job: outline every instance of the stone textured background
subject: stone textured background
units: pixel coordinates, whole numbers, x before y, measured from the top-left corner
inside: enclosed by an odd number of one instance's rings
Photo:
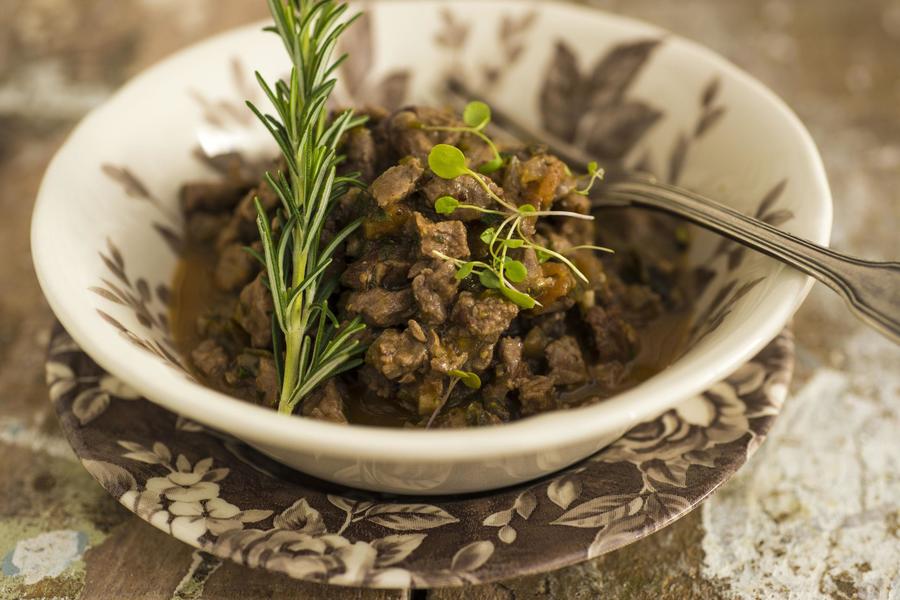
[[[43,385],[43,356],[52,318],[35,281],[27,243],[31,204],[47,162],[78,119],[139,70],[194,40],[265,15],[263,0],[0,0],[0,281],[0,598],[182,598],[407,598],[407,593],[358,592],[312,586],[214,561],[137,520],[105,495],[75,460],[59,433]],[[542,599],[547,598],[900,598],[900,350],[854,322],[834,295],[818,286],[796,319],[800,363],[791,398],[770,439],[745,470],[699,510],[654,537],[592,562],[546,575],[472,589],[413,593],[412,598]],[[834,247],[871,258],[898,259],[900,248],[900,0],[600,0],[593,5],[650,21],[710,46],[768,84],[791,105],[809,127],[823,154],[836,200]],[[12,558],[29,567],[14,577],[8,574]]]

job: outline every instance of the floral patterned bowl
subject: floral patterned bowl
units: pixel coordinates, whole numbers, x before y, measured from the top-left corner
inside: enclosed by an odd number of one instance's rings
[[[809,279],[712,235],[698,232],[690,260],[703,292],[694,309],[688,348],[675,364],[643,384],[606,402],[575,410],[557,412],[498,427],[463,431],[402,431],[335,425],[277,414],[202,387],[187,374],[173,346],[168,323],[169,286],[178,261],[182,227],[176,192],[183,181],[212,176],[209,156],[232,149],[254,155],[273,154],[265,135],[242,106],[243,99],[260,99],[252,84],[251,67],[260,67],[270,77],[287,69],[277,40],[255,25],[224,34],[181,52],[138,77],[79,126],[49,167],[35,209],[32,237],[36,270],[51,307],[76,341],[101,366],[152,401],[206,425],[239,437],[281,462],[342,485],[396,493],[439,494],[487,490],[530,480],[562,469],[608,445],[631,426],[659,414],[726,377],[771,341],[807,294]],[[831,200],[821,161],[805,128],[771,92],[710,51],[643,24],[573,5],[515,1],[414,1],[366,4],[367,15],[347,36],[345,44],[352,57],[342,68],[340,90],[344,101],[395,106],[404,102],[434,102],[449,76],[464,77],[468,86],[526,122],[584,147],[602,163],[638,167],[704,193],[817,243],[827,243],[831,224]]]

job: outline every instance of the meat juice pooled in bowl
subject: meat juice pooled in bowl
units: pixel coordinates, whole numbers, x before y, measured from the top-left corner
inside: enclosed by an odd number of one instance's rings
[[[342,142],[342,172],[357,172],[366,189],[352,188],[329,215],[322,236],[333,235],[358,218],[363,222],[342,244],[327,272],[337,283],[328,300],[341,323],[359,317],[367,327],[358,335],[367,346],[363,365],[328,379],[300,403],[298,414],[334,422],[381,426],[453,428],[499,424],[545,412],[591,404],[634,386],[669,365],[682,349],[690,295],[684,283],[685,232],[677,221],[659,215],[618,209],[597,212],[595,221],[555,214],[510,221],[503,206],[534,208],[536,213],[591,214],[584,184],[561,160],[541,148],[508,149],[501,164],[492,143],[468,130],[452,111],[414,106],[392,113],[372,109],[366,123],[349,131]],[[213,389],[273,408],[278,402],[279,378],[273,350],[273,302],[262,263],[255,198],[271,218],[273,231],[284,225],[276,215],[279,199],[262,175],[284,165],[253,165],[233,154],[214,158],[227,175],[224,181],[187,183],[180,196],[188,227],[188,251],[176,277],[173,322],[176,341],[199,379]],[[488,173],[480,183],[474,176],[438,177],[429,160],[442,143],[460,148],[470,169]],[[515,290],[497,288],[494,264]],[[599,252],[596,245],[612,248],[615,254]]]

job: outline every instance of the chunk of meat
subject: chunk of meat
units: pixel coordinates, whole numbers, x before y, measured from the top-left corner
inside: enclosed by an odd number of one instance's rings
[[[387,399],[393,399],[397,393],[397,385],[393,382],[389,380],[372,366],[368,364],[365,364],[358,369],[360,383],[364,386],[367,392],[371,393],[380,398]]]
[[[521,339],[514,337],[507,337],[500,340],[498,352],[499,360],[496,369],[498,379],[504,379],[510,382],[510,386],[518,378],[519,378],[525,369],[523,362],[523,353],[524,345]]]
[[[371,182],[374,176],[377,164],[376,145],[371,130],[366,127],[357,127],[346,133],[344,140],[344,152],[347,161],[346,166],[348,171],[358,171],[363,182]]]
[[[459,283],[455,276],[456,269],[450,262],[440,262],[436,267],[423,269],[416,275],[412,282],[412,289],[422,320],[431,325],[440,325],[446,321],[449,309],[457,292]]]
[[[341,276],[341,283],[350,288],[358,290],[364,290],[376,287],[383,287],[387,289],[396,289],[408,285],[407,274],[413,263],[409,258],[407,249],[396,245],[387,245],[372,250],[358,260],[349,265]]]
[[[453,320],[463,326],[474,337],[495,343],[503,332],[507,329],[518,314],[519,309],[515,304],[500,296],[492,294],[486,294],[480,297],[476,297],[470,292],[462,292],[458,298],[452,313]]]
[[[267,406],[273,407],[277,404],[280,392],[279,382],[274,360],[273,358],[264,357],[259,359],[258,371],[255,380],[256,386],[259,392],[261,402]]]
[[[235,243],[227,246],[219,256],[214,273],[214,280],[217,287],[224,291],[233,291],[241,288],[251,281],[259,268],[255,260],[244,249],[243,244]]]
[[[545,376],[536,376],[527,379],[520,384],[518,390],[519,401],[521,406],[521,411],[524,416],[529,416],[548,411],[557,408],[556,393],[553,380],[549,377]]]
[[[439,258],[438,253],[451,258],[467,258],[470,254],[467,239],[467,231],[465,225],[459,221],[443,221],[434,223],[419,213],[415,213],[415,222],[420,241],[420,253],[427,258]]]
[[[400,326],[413,316],[415,306],[413,293],[410,288],[397,291],[391,291],[380,288],[374,288],[369,290],[352,292],[349,296],[346,306],[348,312],[355,315],[360,315],[369,326],[383,328]]]
[[[238,204],[246,193],[248,188],[247,184],[231,181],[226,182],[204,183],[188,183],[181,188],[179,198],[182,209],[188,215],[198,211],[211,212],[217,212],[231,210]]]
[[[371,184],[369,191],[379,207],[385,208],[406,199],[415,189],[424,172],[422,164],[417,158],[411,157],[404,160],[399,164],[389,169],[382,174]]]
[[[199,344],[191,353],[191,359],[194,366],[205,376],[211,378],[217,377],[222,375],[227,367],[229,362],[228,357],[224,349],[212,339],[207,339]]]
[[[571,336],[565,336],[547,345],[545,352],[550,370],[549,375],[557,385],[571,385],[583,383],[587,380],[587,371],[580,347],[576,339]]]
[[[254,280],[241,291],[237,310],[236,321],[250,336],[252,346],[256,348],[270,348],[272,344],[272,315],[274,308],[272,297],[263,280],[264,274],[260,273]]]
[[[574,188],[575,183],[564,163],[554,156],[546,154],[539,154],[524,161],[512,160],[504,175],[503,188],[508,195],[508,199],[517,205],[530,204],[540,210],[547,210],[551,208],[556,198],[566,195]]]
[[[457,132],[427,130],[422,126],[452,127],[461,125],[452,111],[427,107],[414,107],[401,110],[395,113],[384,122],[387,136],[394,151],[400,156],[413,156],[423,161],[427,159],[429,153],[433,146],[442,143],[456,145],[461,135]]]
[[[216,238],[219,233],[226,225],[230,218],[227,214],[221,213],[196,212],[188,217],[187,222],[187,229],[189,238],[194,241],[203,242],[208,242]]]
[[[388,329],[383,332],[368,349],[366,356],[366,362],[372,366],[390,380],[399,380],[403,383],[428,360],[425,344],[416,339],[409,331],[401,332],[395,329]]]
[[[615,361],[626,363],[637,355],[639,348],[639,341],[637,331],[622,318],[611,313],[599,306],[594,306],[585,311],[583,319],[590,327],[595,348],[601,361]]]
[[[304,416],[339,424],[347,424],[348,422],[345,412],[342,388],[336,379],[332,378],[314,390],[304,401],[301,410]]]
[[[451,196],[463,204],[467,204],[484,208],[489,208],[496,204],[489,194],[471,177],[465,176],[450,180],[434,176],[422,185],[421,192],[425,197],[429,206],[433,206],[438,199],[444,196]],[[472,209],[458,209],[449,218],[465,221],[476,221],[482,218],[483,213]],[[493,181],[488,179],[488,186],[497,196],[504,197],[504,192]]]

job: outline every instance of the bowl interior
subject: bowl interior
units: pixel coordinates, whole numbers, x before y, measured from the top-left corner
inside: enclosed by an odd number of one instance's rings
[[[461,77],[485,98],[526,122],[586,148],[603,164],[617,163],[652,171],[661,179],[689,187],[803,237],[827,243],[831,220],[830,196],[818,154],[800,123],[769,91],[709,51],[648,26],[595,11],[557,3],[416,1],[367,4],[367,15],[347,36],[345,48],[352,55],[341,72],[340,100],[345,103],[388,105],[434,102],[448,76]],[[213,426],[254,439],[284,439],[286,444],[334,444],[331,425],[283,417],[207,390],[186,377],[170,336],[167,312],[183,229],[176,196],[182,182],[217,176],[202,157],[233,150],[259,156],[275,152],[265,133],[242,104],[245,99],[262,102],[251,72],[257,67],[269,78],[288,72],[279,41],[253,25],[215,38],[182,52],[141,75],[80,125],[49,168],[34,216],[33,245],[37,272],[51,305],[71,334],[99,363],[155,401]],[[563,444],[566,437],[593,435],[598,428],[619,428],[660,411],[726,376],[776,335],[807,292],[808,280],[766,258],[698,230],[691,251],[690,264],[703,291],[693,310],[689,347],[675,365],[630,392],[593,407],[535,418],[490,432],[426,432],[394,432],[382,439],[378,430],[363,430],[343,442],[342,452],[382,452],[372,441],[391,441],[385,454],[411,450],[440,461],[459,454]]]

